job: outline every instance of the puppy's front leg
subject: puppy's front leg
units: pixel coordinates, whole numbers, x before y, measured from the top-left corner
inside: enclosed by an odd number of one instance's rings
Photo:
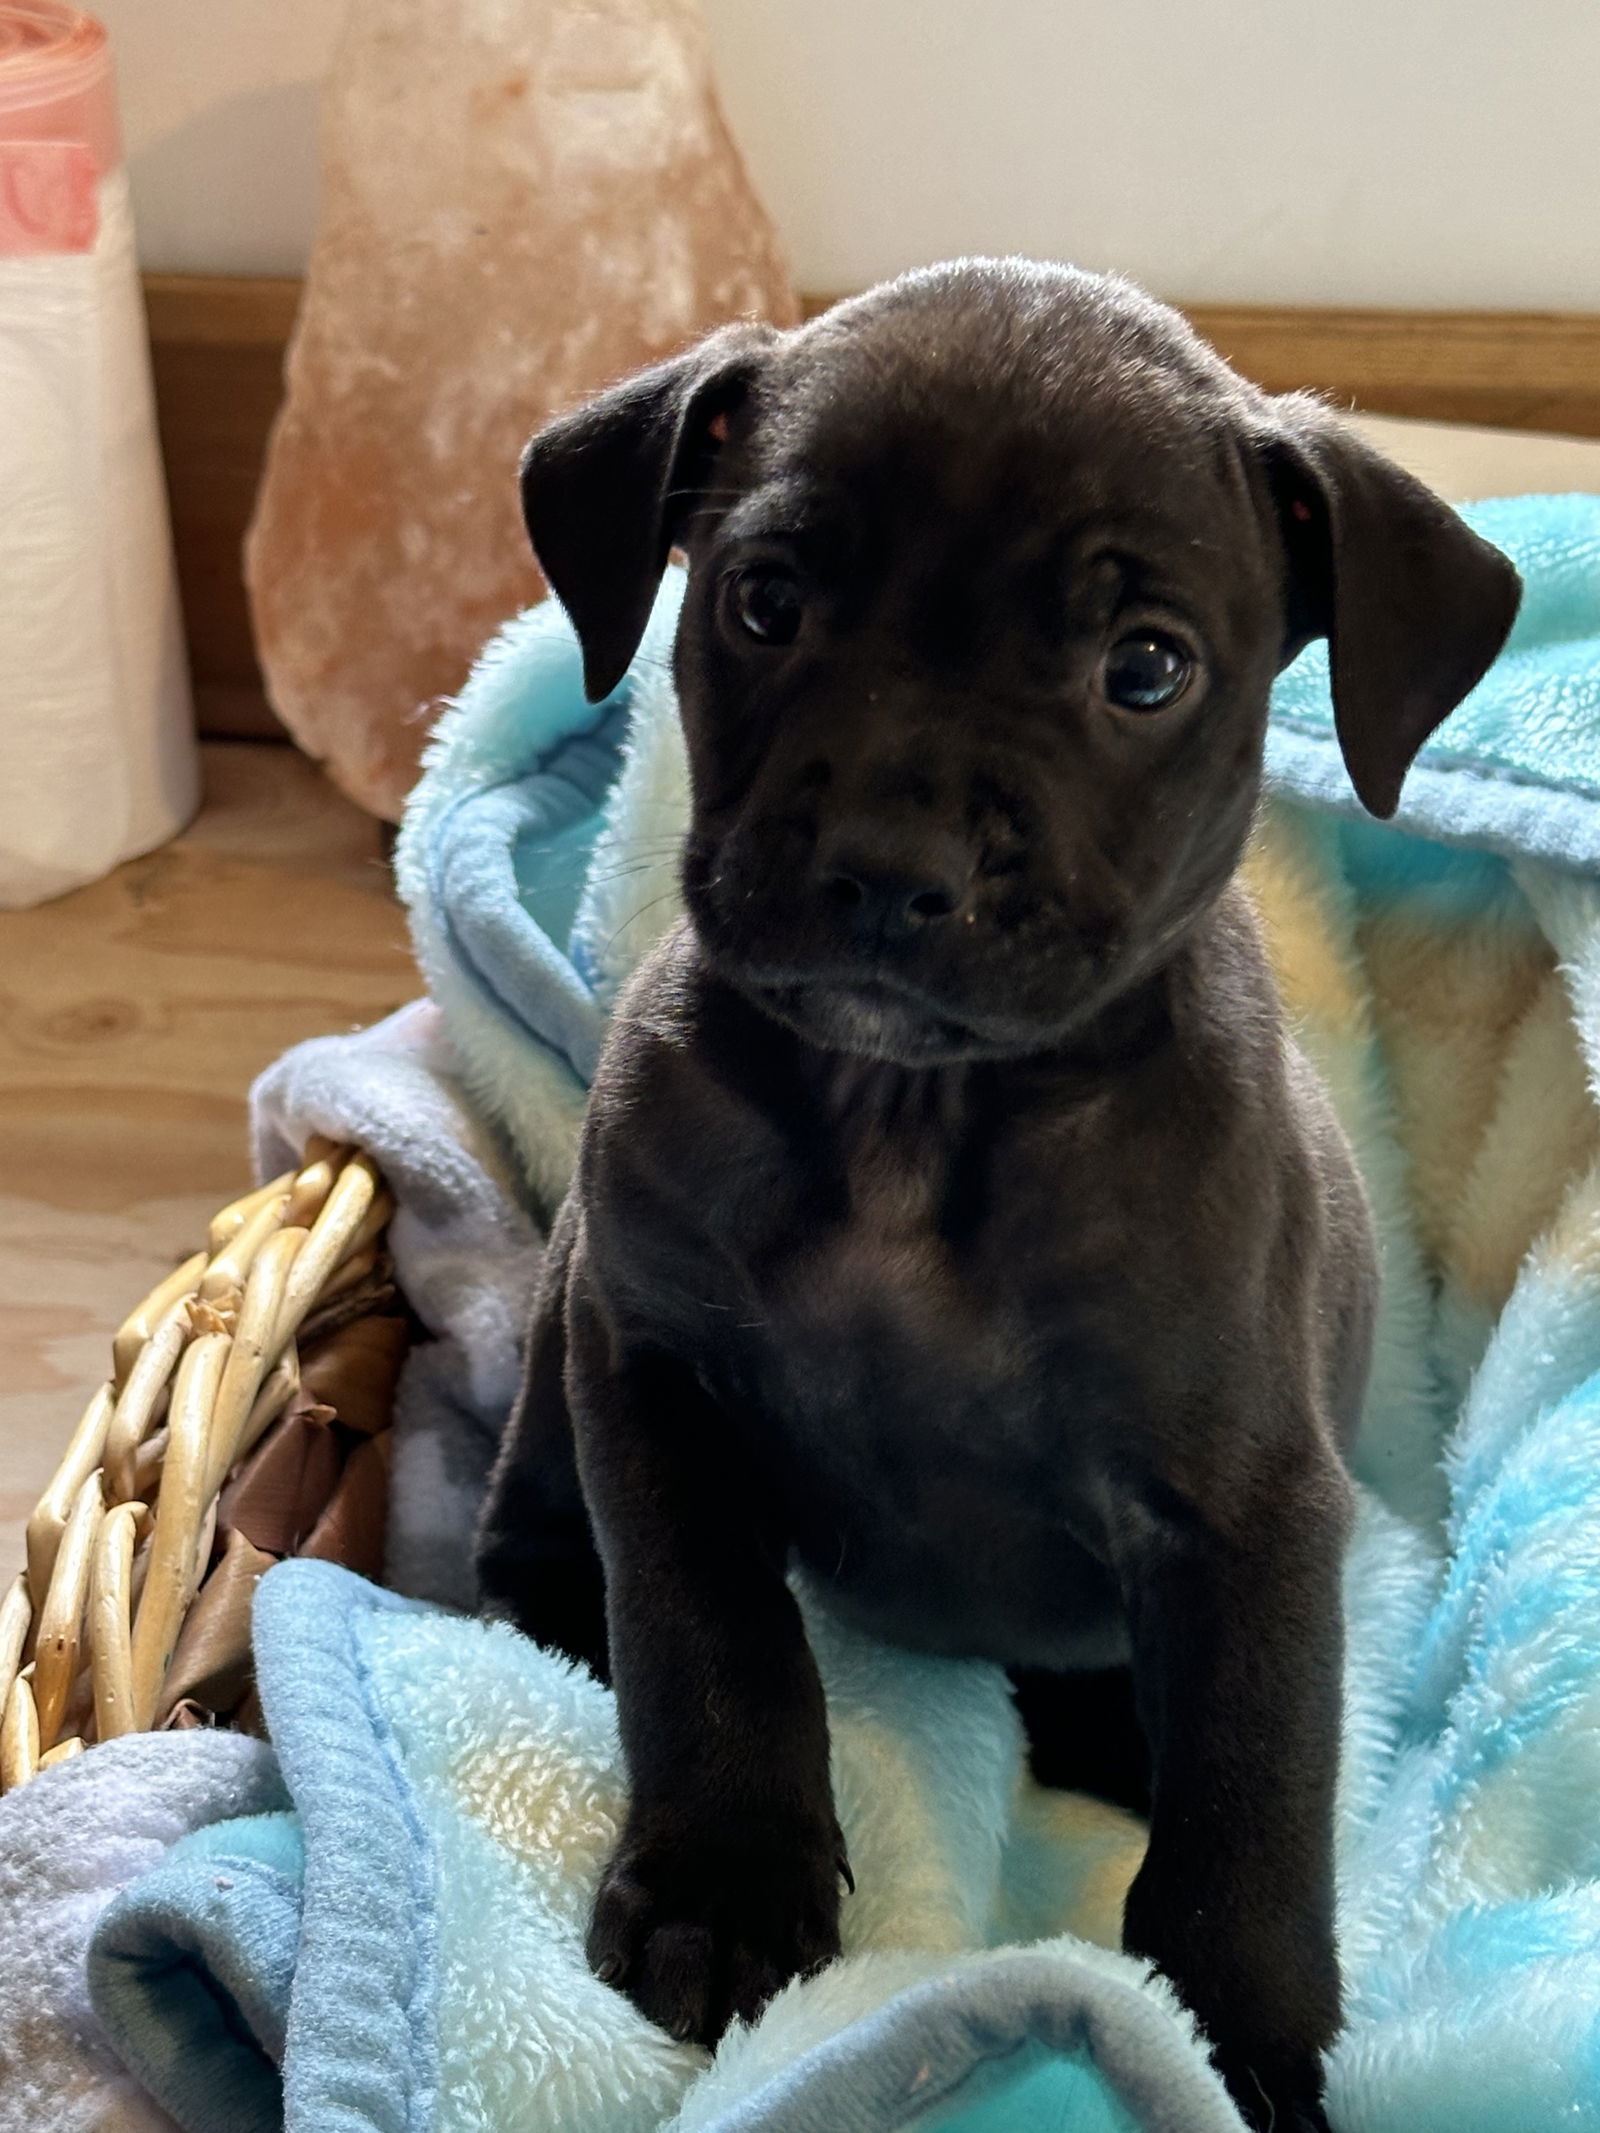
[[[777,1988],[837,1953],[840,1876],[847,1871],[831,1795],[826,1707],[801,1618],[785,1580],[786,1538],[771,1495],[731,1427],[690,1370],[667,1356],[621,1350],[580,1276],[570,1293],[568,1382],[583,1482],[605,1569],[611,1662],[632,1796],[625,1831],[596,1899],[587,1953],[598,1976],[623,1986],[645,2014],[675,2035],[712,2044],[734,2016],[750,2020]]]
[[[1126,1901],[1125,1945],[1156,1961],[1210,2036],[1218,2066],[1249,2124],[1282,2133],[1323,2128],[1321,2056],[1340,2026],[1340,1995],[1333,1920],[1333,1817],[1341,1718],[1341,1568],[1348,1521],[1348,1488],[1342,1474],[1320,1459],[1278,1474],[1230,1506],[1225,1520],[1199,1518],[1189,1506],[1147,1495],[1122,1522],[1124,1578],[1141,1715],[1153,1750],[1151,1845]]]

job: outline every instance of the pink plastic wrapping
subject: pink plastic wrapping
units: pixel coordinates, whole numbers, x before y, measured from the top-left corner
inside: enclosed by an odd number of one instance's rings
[[[98,232],[98,181],[119,163],[121,154],[114,91],[105,31],[97,21],[58,0],[0,0],[0,256],[89,251]]]

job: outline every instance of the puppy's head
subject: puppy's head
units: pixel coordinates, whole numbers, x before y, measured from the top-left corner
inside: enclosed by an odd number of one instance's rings
[[[788,334],[739,326],[620,386],[536,436],[523,463],[524,512],[541,565],[578,629],[592,699],[616,686],[637,647],[670,547],[682,546],[692,566],[675,659],[694,790],[684,876],[695,928],[717,968],[762,1005],[823,1046],[913,1064],[1035,1051],[1059,1042],[1161,965],[1233,871],[1252,820],[1272,677],[1313,635],[1329,636],[1337,730],[1355,790],[1374,813],[1390,814],[1417,748],[1488,667],[1513,621],[1520,589],[1511,565],[1427,491],[1305,398],[1270,399],[1243,382],[1170,311],[1118,281],[1018,262],[967,262],[906,277]]]

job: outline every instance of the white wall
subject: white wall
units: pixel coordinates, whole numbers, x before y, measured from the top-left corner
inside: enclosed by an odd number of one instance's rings
[[[927,259],[975,249],[1052,254],[1130,272],[1166,296],[1194,299],[1600,310],[1600,0],[704,0],[730,115],[808,290],[844,290]],[[199,271],[294,271],[303,259],[315,209],[315,84],[335,32],[339,0],[101,0],[115,41],[147,264]]]
[[[342,0],[83,0],[110,31],[143,263],[153,269],[178,272],[297,273],[304,263],[317,210],[317,89],[342,17]]]

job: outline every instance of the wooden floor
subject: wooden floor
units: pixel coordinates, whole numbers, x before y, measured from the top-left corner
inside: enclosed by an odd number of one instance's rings
[[[203,811],[184,836],[99,883],[29,912],[0,912],[0,1584],[20,1560],[21,1528],[85,1400],[107,1372],[109,1332],[161,1274],[203,1242],[208,1215],[249,1181],[244,1099],[252,1077],[294,1041],[375,1021],[420,990],[382,850],[381,831],[287,746],[215,742],[206,746]]]

